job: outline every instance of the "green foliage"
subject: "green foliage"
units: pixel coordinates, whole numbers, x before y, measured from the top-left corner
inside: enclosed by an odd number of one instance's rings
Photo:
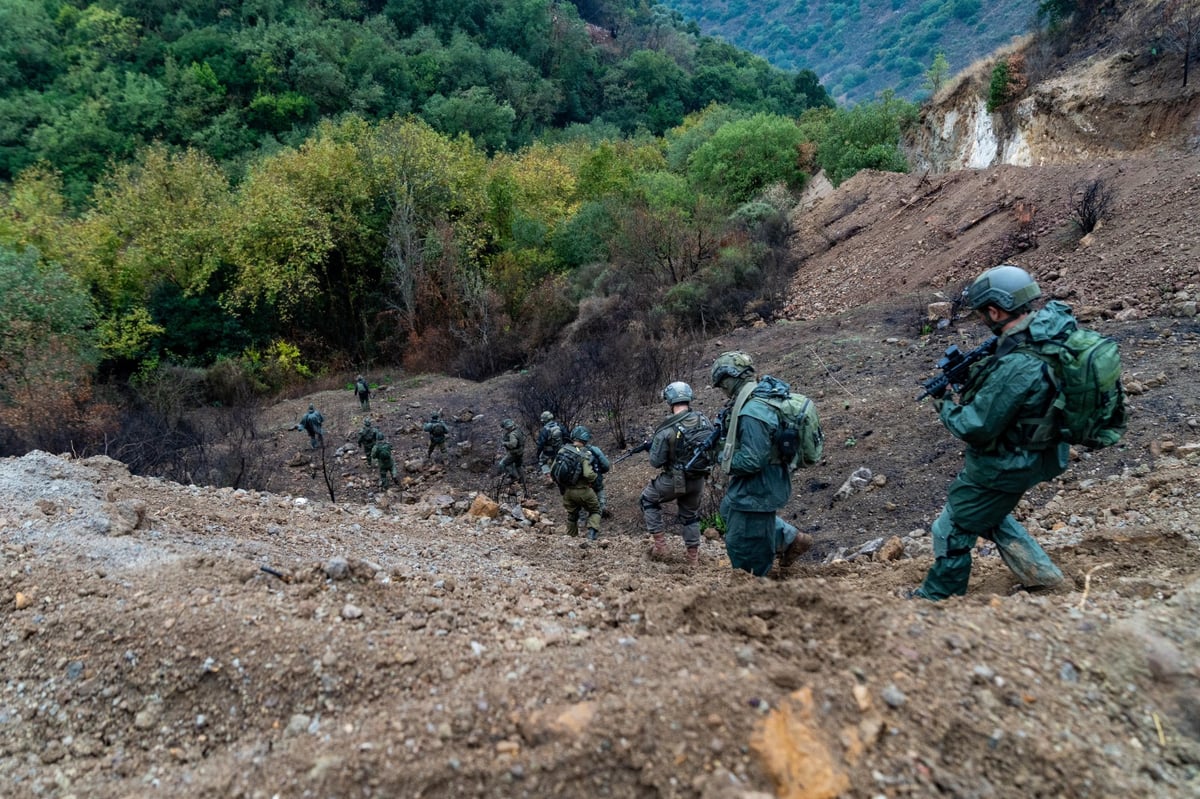
[[[986,107],[989,113],[993,112],[1007,103],[1010,98],[1010,69],[1007,60],[1001,58],[994,66],[990,78]]]
[[[907,162],[899,148],[901,130],[916,118],[916,106],[886,93],[879,100],[845,109],[838,109],[825,116],[810,118],[802,127],[815,134],[817,145],[817,160],[832,183],[837,186],[863,168],[905,173],[908,168]]]
[[[802,141],[801,131],[792,120],[773,115],[757,114],[752,117],[727,123],[720,128],[691,154],[689,161],[689,174],[703,189],[716,196],[723,196],[733,203],[745,202],[769,184],[780,182],[798,189],[807,177],[799,164],[799,147]]]
[[[1037,18],[1052,29],[1057,28],[1076,12],[1082,0],[1039,0],[1037,7]]]
[[[949,64],[943,51],[938,51],[933,60],[930,66],[925,73],[925,80],[922,87],[935,94],[939,91],[944,84],[949,74]]]
[[[784,67],[797,70],[816,68],[829,92],[842,104],[868,101],[884,90],[893,89],[900,98],[916,99],[926,93],[924,70],[936,52],[943,51],[951,64],[969,64],[989,54],[1031,28],[1039,0],[995,0],[984,5],[981,0],[849,0],[845,2],[797,2],[793,0],[760,0],[754,3],[739,2],[716,5],[699,0],[663,0],[666,6],[698,21],[701,30]],[[698,96],[698,102],[705,105],[709,98]],[[808,107],[819,107],[821,103],[809,102]],[[1076,2],[1080,0],[1051,0],[1055,2]],[[732,96],[722,102],[733,104]],[[697,61],[697,78],[702,69]]]
[[[591,10],[591,16],[619,28],[628,56],[618,59],[609,43],[594,41],[574,5],[524,0],[321,2],[258,2],[219,8],[211,3],[68,3],[64,0],[10,0],[0,5],[0,180],[12,181],[22,169],[43,160],[62,174],[65,196],[80,209],[113,160],[124,162],[150,143],[201,149],[237,180],[258,155],[302,143],[326,118],[354,114],[373,121],[418,110],[422,118],[447,135],[467,134],[486,152],[518,149],[566,125],[599,123],[625,132],[666,130],[703,103],[722,102],[745,110],[792,114],[829,99],[813,72],[787,73],[732,47],[695,34],[680,20],[614,5]]]

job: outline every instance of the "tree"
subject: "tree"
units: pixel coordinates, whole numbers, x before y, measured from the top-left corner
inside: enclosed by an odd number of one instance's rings
[[[799,149],[802,142],[802,133],[792,120],[775,115],[758,114],[748,119],[736,120],[719,128],[710,139],[695,150],[688,160],[689,175],[702,187],[714,196],[724,197],[732,204],[739,204],[750,199],[765,186],[779,182],[795,188],[801,187],[807,176],[800,168]]]
[[[1190,63],[1200,44],[1200,0],[1166,0],[1162,7],[1163,29],[1163,42],[1166,49],[1180,55],[1182,59],[1182,87],[1188,86]]]
[[[76,434],[86,439],[103,428],[106,420],[100,415],[85,414],[85,407],[91,396],[91,380],[98,356],[93,329],[94,311],[85,288],[56,264],[46,263],[35,249],[18,250],[0,245],[0,448],[22,452],[36,445],[57,451],[68,446]]]
[[[926,71],[923,87],[935,95],[941,88],[947,79],[949,72],[949,65],[944,52],[939,50],[936,54],[930,66]]]

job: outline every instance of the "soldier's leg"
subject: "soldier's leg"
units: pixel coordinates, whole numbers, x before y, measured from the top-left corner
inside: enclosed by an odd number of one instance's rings
[[[588,487],[581,496],[581,503],[588,513],[587,522],[588,537],[594,541],[598,536],[601,523],[601,518],[599,502],[595,492],[592,488]]]
[[[647,531],[651,533],[662,533],[665,529],[663,518],[662,507],[663,502],[670,501],[674,496],[673,488],[668,476],[661,474],[652,479],[640,495],[639,502]]]
[[[576,488],[566,489],[562,496],[562,502],[566,515],[566,533],[570,536],[578,536],[578,513],[580,509],[580,505],[577,500],[578,496]]]
[[[1021,495],[996,490],[970,482],[960,473],[950,486],[946,505],[931,529],[934,547],[935,561],[917,595],[936,600],[966,593],[971,567],[971,551],[980,535],[990,538],[996,529],[1020,500]]]
[[[683,538],[685,546],[690,550],[700,546],[701,540],[699,513],[704,484],[703,479],[686,479],[685,492],[677,497],[678,520],[683,530]]]
[[[730,508],[727,497],[722,501],[721,514],[726,524],[725,546],[733,568],[747,571],[757,576],[765,576],[773,564],[775,555],[774,538],[775,513],[771,512],[762,513],[734,510]]]
[[[1025,587],[1054,587],[1060,585],[1064,579],[1062,572],[1051,560],[1046,552],[1021,524],[1010,514],[1003,519],[989,537],[996,543],[1001,558]]]

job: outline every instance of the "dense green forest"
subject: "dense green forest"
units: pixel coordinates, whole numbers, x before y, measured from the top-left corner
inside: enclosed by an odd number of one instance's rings
[[[778,66],[790,69],[814,69],[837,102],[858,102],[874,98],[881,90],[890,90],[900,97],[916,99],[929,94],[927,74],[941,52],[951,72],[961,71],[1012,39],[1036,29],[1039,0],[890,0],[663,0],[665,4],[699,25],[699,29],[763,57]]]
[[[383,365],[479,378],[555,356],[597,376],[626,368],[612,354],[670,349],[682,340],[726,329],[752,313],[768,318],[794,267],[786,247],[789,212],[809,175],[822,168],[837,183],[863,168],[906,169],[897,141],[916,108],[890,96],[850,109],[836,109],[811,72],[790,73],[699,33],[659,6],[643,3],[410,0],[66,2],[62,0],[7,0],[0,13],[0,453],[99,446],[96,442],[167,441],[181,432],[180,406],[235,407],[306,378]]]

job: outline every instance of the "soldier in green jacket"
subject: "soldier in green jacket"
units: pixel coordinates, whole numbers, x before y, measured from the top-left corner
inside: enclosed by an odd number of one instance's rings
[[[776,525],[776,511],[787,503],[791,495],[791,474],[773,442],[780,423],[776,411],[764,398],[788,390],[787,384],[768,376],[756,380],[752,358],[743,352],[733,351],[721,354],[714,362],[711,372],[712,385],[722,391],[731,401],[720,464],[730,479],[719,510],[726,526],[725,544],[732,566],[762,577],[768,573],[778,552],[784,565],[789,565],[812,546],[813,538],[789,525]]]
[[[385,491],[390,484],[396,482],[397,470],[392,452],[391,446],[386,440],[382,430],[376,430],[376,439],[367,462],[374,461],[379,470],[380,488]]]
[[[999,338],[994,353],[973,366],[957,402],[944,392],[934,399],[941,421],[952,434],[967,444],[964,467],[950,485],[946,505],[931,527],[935,560],[922,585],[910,595],[935,600],[966,594],[972,561],[971,552],[980,536],[994,542],[1003,561],[1026,587],[1053,587],[1062,583],[1064,577],[1041,547],[1011,513],[1027,490],[1064,472],[1068,463],[1069,445],[1058,440],[1033,447],[1029,422],[1045,420],[1056,391],[1042,361],[1021,346],[1030,340],[1029,326],[1035,319],[1030,303],[1042,294],[1038,285],[1026,271],[1006,263],[984,272],[969,288],[964,301]],[[1047,315],[1037,314],[1037,324],[1053,328],[1074,323],[1069,314]]]

